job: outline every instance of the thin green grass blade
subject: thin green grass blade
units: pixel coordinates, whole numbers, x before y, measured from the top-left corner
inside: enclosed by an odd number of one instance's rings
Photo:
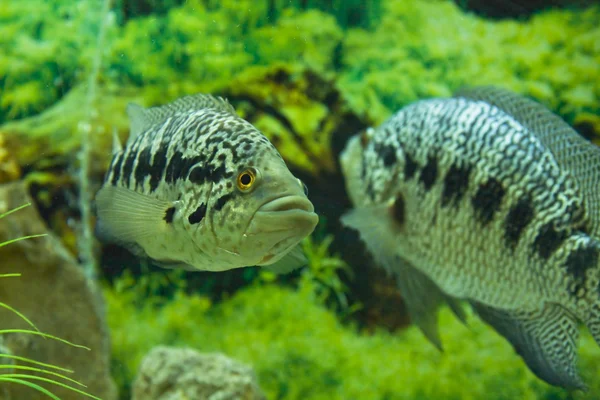
[[[60,371],[67,373],[74,373],[74,371],[69,369],[50,364],[45,363],[24,357],[14,355],[10,354],[6,354],[0,353],[0,357],[5,358],[17,360],[22,362],[26,362],[32,364],[54,369]]]
[[[17,378],[37,380],[56,385],[64,388],[91,398],[97,400],[102,400],[102,399],[78,389],[63,383],[50,379],[38,376],[31,375],[25,374],[4,374],[0,377]]]
[[[91,349],[85,346],[81,345],[75,344],[64,339],[48,334],[42,332],[23,329],[6,329],[4,330],[0,330],[0,334],[15,333],[21,333],[32,334],[55,340],[69,345],[77,348],[81,348],[90,351]]]
[[[17,238],[13,239],[3,242],[0,243],[0,247],[6,246],[6,245],[14,243],[20,241],[28,239],[40,237],[47,236],[47,234],[37,234],[35,235],[30,235]]]
[[[0,278],[15,277],[19,277],[22,275],[19,273],[9,273],[7,274],[0,274]]]
[[[12,209],[2,214],[0,214],[0,219],[1,219],[13,213],[18,211],[31,205],[31,203],[27,203]]]
[[[33,371],[58,377],[80,386],[86,388],[87,386],[74,379],[68,377],[59,373],[53,372],[54,371],[49,371],[39,368],[20,365],[4,364],[0,364],[0,369],[9,369]]]
[[[5,308],[14,313],[22,319],[34,329],[35,331],[40,332],[38,328],[25,316],[21,313],[12,307],[6,304],[7,303],[0,302],[0,308]]]
[[[18,379],[6,377],[0,375],[0,382],[10,382],[20,384],[31,388],[44,394],[45,394],[54,400],[61,400],[61,399],[46,389],[36,384],[22,379]]]

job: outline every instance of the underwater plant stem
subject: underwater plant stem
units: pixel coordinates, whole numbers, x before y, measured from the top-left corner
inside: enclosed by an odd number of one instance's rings
[[[47,234],[35,234],[37,235],[33,235],[25,236],[13,239],[6,241],[0,243],[0,247],[1,247],[20,241],[33,238],[47,236]]]
[[[69,369],[50,364],[41,362],[28,358],[14,355],[10,354],[0,353],[0,357],[3,358],[12,359],[23,362],[41,366],[47,368],[58,370],[67,373],[74,373],[74,371]]]
[[[9,215],[22,209],[31,205],[31,203],[27,203],[25,204],[24,204],[15,208],[11,209],[8,211],[1,214],[0,215],[0,219],[1,219]]]
[[[8,379],[15,378],[25,380],[25,379],[38,380],[44,382],[49,383],[68,389],[72,391],[80,394],[94,399],[101,400],[101,399],[97,397],[78,389],[63,383],[50,379],[38,376],[25,374],[19,374],[13,373],[15,374],[4,374],[0,376],[0,382]]]
[[[19,370],[32,371],[36,372],[50,375],[55,376],[80,386],[84,388],[88,387],[82,383],[81,383],[74,379],[68,377],[62,374],[52,371],[45,370],[40,368],[19,365],[5,364],[0,364],[0,369],[10,369]]]
[[[48,390],[38,385],[28,381],[21,379],[13,378],[4,376],[0,376],[0,382],[10,382],[20,384],[31,388],[37,391],[47,395],[49,397],[54,400],[62,400]]]
[[[94,250],[94,237],[91,222],[91,192],[89,182],[89,178],[91,151],[91,146],[90,139],[92,127],[92,121],[95,114],[94,106],[96,95],[96,88],[101,66],[102,55],[106,33],[106,25],[111,4],[110,0],[102,1],[101,19],[98,34],[96,49],[88,82],[87,105],[88,117],[86,122],[79,124],[79,128],[81,136],[81,148],[79,153],[80,167],[79,177],[80,193],[81,231],[78,243],[79,245],[79,254],[84,270],[85,276],[90,280],[95,280],[96,276],[96,264]]]
[[[37,331],[22,329],[4,329],[0,331],[0,335],[4,334],[13,333],[23,333],[32,334],[55,340],[69,345],[78,348],[84,349],[90,351],[91,349],[85,346],[76,344],[64,339],[52,335]]]

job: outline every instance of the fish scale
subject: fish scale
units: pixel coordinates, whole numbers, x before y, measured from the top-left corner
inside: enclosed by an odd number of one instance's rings
[[[298,243],[314,229],[318,218],[301,182],[290,172],[280,154],[264,135],[248,122],[237,116],[232,106],[224,99],[201,94],[184,97],[166,105],[145,109],[131,103],[127,108],[131,124],[131,133],[124,148],[115,140],[114,153],[103,185],[95,198],[98,217],[97,232],[100,238],[123,246],[162,267],[218,271],[260,264],[277,272],[286,272],[307,262]]]
[[[435,297],[450,303],[454,311],[458,299],[468,301],[484,320],[510,341],[532,371],[552,385],[585,388],[576,371],[577,321],[583,322],[600,345],[600,309],[599,264],[600,244],[596,235],[598,186],[592,190],[600,175],[600,149],[582,139],[560,119],[532,101],[497,88],[477,88],[459,92],[454,98],[423,100],[406,106],[377,128],[351,139],[339,158],[354,208],[341,218],[345,225],[358,231],[379,264],[407,281],[399,283],[411,317],[427,337],[439,347],[436,313],[439,302],[427,302],[428,291],[418,289],[434,285],[442,292]],[[595,162],[596,169],[563,159],[575,155],[580,162]]]

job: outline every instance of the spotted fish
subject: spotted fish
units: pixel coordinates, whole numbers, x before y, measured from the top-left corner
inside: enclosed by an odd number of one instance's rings
[[[291,173],[275,147],[252,125],[238,116],[231,105],[224,99],[201,94],[181,98],[167,105],[146,109],[131,103],[127,109],[131,124],[128,142],[124,148],[115,138],[114,153],[103,185],[96,195],[97,233],[103,240],[120,244],[137,255],[151,259],[155,264],[168,268],[217,271],[255,265],[267,266],[277,272],[286,272],[306,262],[298,243],[313,231],[318,221],[304,184]]]
[[[499,88],[483,87],[461,90],[453,98],[422,100],[403,108],[380,126],[351,138],[340,157],[347,189],[354,208],[342,216],[343,224],[358,231],[378,264],[395,274],[412,320],[435,345],[441,347],[437,323],[437,308],[446,302],[462,320],[461,301],[470,303],[479,316],[510,342],[535,374],[548,383],[567,388],[586,389],[577,369],[578,323],[583,323],[600,345],[600,149],[580,136],[561,119],[536,102]]]

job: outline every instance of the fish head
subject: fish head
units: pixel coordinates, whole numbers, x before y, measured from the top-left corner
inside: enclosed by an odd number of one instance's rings
[[[346,191],[353,205],[357,206],[366,204],[366,185],[365,180],[367,171],[365,169],[366,160],[364,159],[365,151],[371,142],[375,131],[371,128],[367,129],[351,137],[348,141],[344,149],[340,154],[340,164],[345,181]]]
[[[235,171],[226,183],[214,189],[210,196],[213,201],[209,204],[207,214],[213,214],[204,230],[204,234],[198,237],[199,242],[205,240],[207,233],[214,237],[216,252],[213,256],[216,265],[221,265],[225,269],[257,265],[267,265],[278,261],[314,230],[318,222],[318,217],[314,210],[314,206],[307,196],[306,186],[290,172],[282,158],[274,148],[268,148],[255,156],[247,158]]]
[[[253,260],[255,265],[268,265],[278,261],[314,230],[318,222],[318,217],[314,210],[314,206],[308,198],[308,192],[304,183],[293,175],[280,157],[269,157],[265,162],[248,170],[241,171],[238,175],[238,190],[244,190],[240,188],[248,179],[248,172],[254,175],[254,182],[255,188],[246,197],[249,207],[246,215],[247,225],[240,239],[240,250],[249,260]]]

